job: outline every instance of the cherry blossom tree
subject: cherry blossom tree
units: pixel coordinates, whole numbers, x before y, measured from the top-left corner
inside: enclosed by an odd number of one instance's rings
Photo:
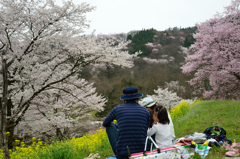
[[[179,53],[181,53],[187,55],[189,54],[189,52],[188,48],[181,46],[180,45],[180,49]]]
[[[179,39],[181,43],[184,43],[185,38],[184,37],[180,37]]]
[[[154,48],[156,46],[152,43],[148,42],[149,43],[145,44],[148,48]]]
[[[182,102],[183,101],[188,102],[186,103],[190,104],[196,99],[184,99],[178,96],[176,92],[173,90],[169,90],[172,89],[184,89],[184,87],[179,85],[178,82],[179,81],[171,81],[170,83],[166,83],[166,86],[164,87],[160,87],[159,85],[157,89],[154,89],[154,94],[150,95],[146,95],[146,97],[150,97],[155,101],[157,105],[161,105],[165,107],[170,111],[176,106]],[[142,102],[143,99],[139,101],[140,105]]]
[[[186,92],[186,88],[185,87],[180,85],[179,82],[180,81],[171,81],[168,83],[169,82],[165,82],[165,88],[168,88],[169,91],[173,91],[179,94],[184,93]]]
[[[168,61],[165,59],[153,59],[145,57],[142,59],[149,64],[168,64]]]
[[[162,88],[158,86],[158,89],[154,90],[154,93],[156,94],[151,95],[147,95],[147,97],[151,97],[156,103],[161,105],[169,109],[170,110],[175,106],[179,104],[183,99],[178,96],[177,95],[175,92],[171,91],[167,88]],[[140,102],[141,103],[142,99]]]
[[[170,39],[175,39],[175,37],[173,36],[170,36],[166,38]]]
[[[158,53],[160,51],[158,49],[154,48],[153,50],[152,48],[152,53]]]
[[[1,112],[0,117],[1,123],[0,132],[1,147],[6,149],[7,152],[5,131],[9,131],[12,136],[16,127],[21,125],[23,129],[27,125],[34,132],[45,132],[51,129],[57,130],[73,126],[74,123],[84,122],[88,115],[88,111],[94,110],[99,111],[103,110],[106,99],[102,95],[98,95],[93,85],[85,80],[80,78],[81,70],[85,67],[91,64],[105,64],[116,65],[124,67],[133,67],[133,59],[137,57],[138,53],[131,55],[126,51],[121,51],[130,43],[116,43],[116,41],[110,38],[106,39],[101,36],[89,35],[83,35],[85,28],[89,27],[86,17],[86,13],[93,11],[95,8],[86,3],[76,5],[70,1],[63,2],[61,6],[54,4],[54,0],[14,0],[12,1],[0,0],[0,51],[1,53],[0,68],[2,76],[0,76]],[[7,158],[8,154],[4,157]]]
[[[240,20],[240,12],[239,8],[240,0],[232,0],[231,4],[225,8],[224,13],[218,13],[212,18],[203,23],[197,24],[197,33],[193,35],[196,40],[196,42],[190,47],[190,51],[195,52],[191,55],[188,55],[186,59],[186,64],[182,68],[184,74],[193,73],[194,77],[188,82],[193,86],[202,88],[204,91],[203,95],[207,98],[219,99],[220,98],[229,99],[233,99],[239,97],[240,93],[240,32],[239,28]]]

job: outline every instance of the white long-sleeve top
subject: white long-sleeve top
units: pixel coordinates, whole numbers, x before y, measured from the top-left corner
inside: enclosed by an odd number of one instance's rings
[[[170,121],[169,126],[170,124],[171,130],[170,129],[171,133],[172,141],[174,140],[175,136],[174,128],[172,120],[168,111],[168,117]]]
[[[171,128],[170,124],[166,124],[156,123],[158,124],[154,124],[147,132],[148,137],[149,136],[153,136],[151,135],[155,134],[155,139],[156,143],[159,147],[160,149],[170,147],[172,146],[172,139]]]

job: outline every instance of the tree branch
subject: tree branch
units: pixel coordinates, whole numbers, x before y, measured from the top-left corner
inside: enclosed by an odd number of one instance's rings
[[[5,30],[8,42],[9,46],[9,50],[13,52],[11,44],[10,38],[7,31],[7,28],[5,28]]]

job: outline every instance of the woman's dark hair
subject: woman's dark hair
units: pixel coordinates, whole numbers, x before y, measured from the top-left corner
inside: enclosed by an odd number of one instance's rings
[[[154,113],[153,110],[148,112],[150,113],[150,119],[149,128],[151,128],[154,123],[153,116]]]
[[[156,106],[156,104],[155,104],[149,108],[153,109],[151,110],[154,111],[154,109]]]
[[[157,112],[159,114],[157,116],[159,120],[159,123],[164,124],[169,124],[170,122],[170,121],[168,117],[167,109],[163,106],[157,106],[156,108],[155,106],[154,112]]]

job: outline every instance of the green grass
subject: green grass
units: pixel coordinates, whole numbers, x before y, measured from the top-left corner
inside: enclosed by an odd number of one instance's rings
[[[176,138],[185,137],[185,136],[195,132],[202,133],[209,127],[215,126],[219,126],[223,128],[226,132],[226,137],[231,140],[236,140],[236,142],[240,142],[240,101],[216,100],[211,100],[209,101],[203,101],[198,103],[194,105],[187,111],[186,111],[184,116],[179,116],[173,119],[174,126]],[[209,153],[205,159],[222,159],[227,151],[219,147],[215,147],[211,149]],[[109,146],[110,150],[105,149],[103,153],[100,154],[105,157],[114,155]]]
[[[174,126],[176,138],[184,137],[195,132],[202,133],[209,127],[215,126],[219,126],[223,128],[226,132],[226,137],[230,140],[236,140],[236,142],[240,142],[240,101],[216,100],[210,100],[208,101],[202,101],[192,106],[189,110],[185,112],[185,115],[174,118],[173,119]],[[222,159],[227,151],[219,147],[215,147],[211,149],[209,153],[205,159]],[[104,152],[105,156],[112,156],[113,152],[108,150]]]
[[[212,100],[208,101],[203,101],[192,106],[188,112],[185,115],[178,118],[173,119],[174,126],[176,138],[185,137],[185,136],[195,132],[202,133],[209,127],[215,126],[219,126],[223,128],[226,132],[226,137],[231,140],[236,140],[236,142],[240,142],[240,101],[235,101],[221,100],[223,101],[215,100]],[[219,159],[223,157],[226,151],[218,147],[219,148],[215,148],[211,149],[206,159],[215,159],[219,158]]]
[[[174,126],[176,138],[184,137],[195,132],[202,133],[209,127],[215,126],[219,126],[223,128],[227,133],[227,138],[233,141],[240,142],[240,101],[229,101],[225,100],[221,101],[217,100],[213,100],[209,101],[202,101],[196,104],[185,110],[185,106],[180,108],[176,109],[175,116],[176,117],[172,118]],[[69,159],[67,158],[76,159],[82,159],[86,157],[91,153],[98,153],[101,157],[101,159],[105,159],[110,156],[114,155],[106,135],[105,131],[101,131],[101,133],[97,133],[89,136],[85,136],[85,138],[80,138],[72,143],[66,142],[62,142],[56,141],[49,145],[38,148],[37,147],[38,151],[30,151],[31,147],[24,149],[19,148],[20,152],[16,152],[14,159],[30,159],[34,158],[45,159]],[[205,159],[222,159],[227,151],[222,149],[219,147],[213,147]],[[89,144],[96,143],[93,141],[101,141],[101,144],[97,145],[94,150],[90,150],[88,146],[84,142],[86,139]],[[195,159],[200,158],[196,154],[194,157]],[[0,150],[0,158],[3,158],[2,154]],[[178,113],[179,112],[183,112],[183,115]],[[178,106],[183,106],[181,104]],[[24,157],[28,155],[29,157]],[[185,111],[180,110],[184,109]],[[77,146],[73,146],[76,144]]]

